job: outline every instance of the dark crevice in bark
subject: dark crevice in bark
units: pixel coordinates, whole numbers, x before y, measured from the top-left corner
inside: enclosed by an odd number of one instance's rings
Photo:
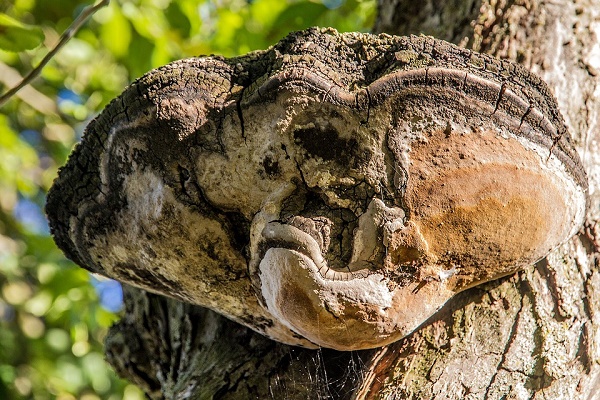
[[[547,259],[542,259],[535,265],[539,270],[541,275],[549,282],[547,286],[550,292],[553,302],[553,306],[554,316],[558,322],[564,322],[569,318],[562,312],[560,295],[557,284],[556,272],[550,269],[548,263]]]
[[[506,342],[502,351],[500,359],[496,367],[496,372],[491,376],[490,382],[485,391],[483,399],[486,400],[490,399],[490,390],[497,389],[496,384],[496,380],[500,372],[504,367],[505,362],[506,364],[506,358],[507,354],[512,346],[513,346],[518,334],[519,322],[522,316],[522,313],[524,309],[524,302],[522,297],[521,299],[519,309],[514,315],[515,315],[514,321],[511,325],[510,331],[506,338]]]
[[[246,88],[244,87],[241,92],[240,94],[240,98],[236,101],[236,110],[238,118],[240,122],[241,134],[242,138],[246,141],[246,136],[245,125],[242,108],[241,103]]]
[[[534,393],[539,391],[543,392],[551,384],[553,379],[547,374],[546,369],[547,358],[543,351],[547,340],[543,331],[541,323],[536,323],[533,335],[534,347],[531,352],[534,356],[534,363],[531,374],[526,374],[527,378],[525,383],[525,387]],[[541,317],[537,310],[537,304],[538,300],[535,295],[535,291],[530,282],[526,279],[520,279],[520,293],[523,293],[523,298],[528,298],[531,312],[536,321],[541,321]],[[519,371],[524,373],[526,371]]]

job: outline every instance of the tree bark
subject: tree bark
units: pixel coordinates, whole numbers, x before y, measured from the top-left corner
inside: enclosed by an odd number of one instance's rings
[[[541,76],[553,90],[589,177],[590,204],[585,228],[579,234],[536,264],[514,275],[462,292],[419,329],[406,338],[377,350],[347,352],[302,349],[275,343],[206,309],[125,287],[125,317],[112,328],[106,341],[107,358],[120,375],[139,385],[153,399],[215,398],[245,399],[249,398],[302,399],[308,398],[467,399],[600,399],[600,275],[598,269],[600,238],[600,147],[600,0],[542,2],[538,1],[454,1],[446,3],[430,0],[416,10],[414,1],[382,1],[375,31],[393,34],[431,34],[472,49],[515,61]]]

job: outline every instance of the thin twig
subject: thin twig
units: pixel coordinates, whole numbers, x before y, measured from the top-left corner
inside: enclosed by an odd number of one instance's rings
[[[46,65],[58,52],[77,32],[86,21],[90,17],[99,9],[106,6],[110,3],[110,0],[101,0],[96,4],[85,7],[80,14],[64,32],[59,39],[58,43],[52,49],[41,61],[38,65],[23,78],[21,82],[0,97],[0,107],[21,89],[35,79]]]

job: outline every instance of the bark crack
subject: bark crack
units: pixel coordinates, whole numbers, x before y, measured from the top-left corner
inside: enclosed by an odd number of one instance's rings
[[[498,363],[495,371],[489,382],[490,382],[485,391],[484,400],[490,399],[490,393],[492,389],[495,389],[496,377],[497,379],[499,373],[502,369],[507,360],[507,355],[511,347],[514,343],[517,337],[519,322],[521,315],[524,310],[524,297],[521,297],[518,311],[515,313],[515,317],[511,325],[511,329],[507,338],[505,346],[503,348],[502,354]],[[521,287],[523,284],[522,279],[520,279]]]

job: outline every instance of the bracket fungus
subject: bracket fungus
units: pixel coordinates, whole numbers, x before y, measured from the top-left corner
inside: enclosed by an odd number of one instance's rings
[[[507,275],[541,259],[579,230],[586,210],[587,179],[556,104],[545,83],[520,66],[427,37],[402,37],[349,33],[317,28],[292,34],[270,49],[230,59],[213,56],[180,60],[150,72],[133,83],[91,123],[48,194],[47,210],[54,238],[66,255],[84,268],[160,294],[208,307],[276,340],[294,345],[351,350],[382,346],[410,334],[459,291]]]

